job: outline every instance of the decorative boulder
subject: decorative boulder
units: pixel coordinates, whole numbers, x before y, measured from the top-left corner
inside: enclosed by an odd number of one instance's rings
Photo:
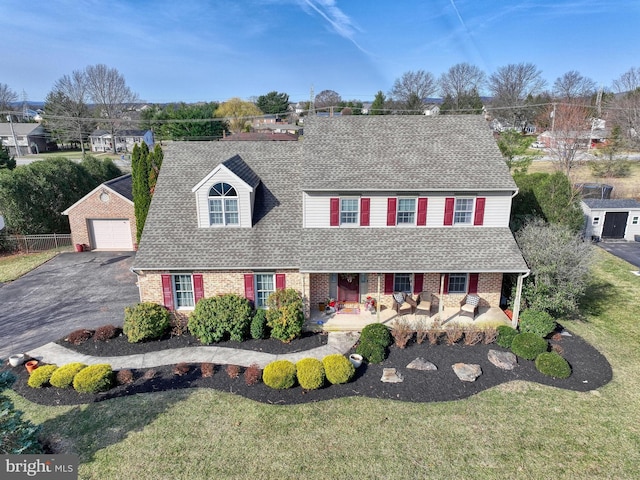
[[[455,363],[452,367],[454,371],[458,378],[462,381],[470,382],[474,382],[482,373],[480,365],[474,364]]]
[[[408,369],[413,369],[423,371],[433,371],[437,370],[436,365],[431,362],[427,361],[423,357],[418,357],[411,362],[405,367]]]
[[[506,370],[513,370],[517,364],[517,358],[512,352],[493,350],[494,349],[488,351],[488,360],[495,366],[501,369]]]
[[[399,383],[403,382],[403,378],[402,374],[398,372],[395,368],[384,368],[382,378],[381,376],[381,381],[385,383]]]

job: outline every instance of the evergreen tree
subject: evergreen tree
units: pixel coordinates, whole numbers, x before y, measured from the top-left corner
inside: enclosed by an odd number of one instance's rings
[[[10,155],[8,147],[0,147],[0,170],[4,169],[13,170],[16,166],[16,162],[14,157]]]
[[[132,154],[132,187],[137,230],[137,242],[139,243],[150,204],[151,200],[151,194],[149,184],[150,169],[149,164],[149,150],[147,145],[143,142],[140,146],[135,144]]]

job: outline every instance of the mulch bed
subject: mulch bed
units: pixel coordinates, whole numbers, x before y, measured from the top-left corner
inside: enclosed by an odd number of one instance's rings
[[[260,382],[254,385],[246,386],[242,371],[238,378],[230,379],[223,365],[216,365],[213,378],[202,378],[199,364],[191,364],[187,374],[180,376],[173,374],[173,366],[157,367],[153,378],[144,378],[146,370],[133,370],[134,382],[128,385],[120,385],[106,392],[98,394],[80,394],[71,389],[46,388],[34,389],[26,385],[28,376],[24,367],[4,367],[14,371],[19,378],[12,388],[32,402],[45,405],[66,405],[90,403],[127,395],[185,388],[213,388],[265,403],[276,404],[295,404],[315,402],[349,396],[363,396],[413,402],[426,402],[447,401],[465,398],[497,385],[514,380],[525,380],[564,389],[584,392],[596,389],[608,383],[612,377],[612,369],[604,356],[578,336],[562,336],[560,340],[551,340],[551,344],[559,344],[572,368],[572,375],[567,379],[554,379],[537,372],[533,361],[518,359],[518,364],[513,371],[504,371],[491,364],[486,357],[490,349],[504,350],[496,344],[467,346],[460,344],[450,346],[442,344],[435,345],[410,343],[405,349],[390,347],[388,358],[381,364],[362,365],[351,382],[343,385],[329,385],[317,390],[306,391],[299,387],[283,390],[274,390]],[[286,353],[314,348],[326,341],[326,335],[310,333],[288,345],[277,341],[224,342],[224,347],[234,343],[238,347],[274,353]],[[474,382],[464,382],[458,379],[451,366],[459,362],[481,365],[482,375]],[[117,339],[99,347],[91,346],[105,356],[131,354],[131,350]],[[406,365],[419,356],[437,365],[437,371],[426,372],[407,369]],[[381,382],[382,370],[389,367],[397,368],[404,378],[403,383],[391,384]],[[183,346],[188,339],[176,337],[156,343],[166,345]],[[96,356],[95,350],[85,352]],[[118,344],[124,348],[117,352]],[[143,348],[151,348],[149,343]],[[137,348],[134,353],[142,353]]]

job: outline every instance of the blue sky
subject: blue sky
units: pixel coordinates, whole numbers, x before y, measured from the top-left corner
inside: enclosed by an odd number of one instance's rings
[[[246,99],[275,90],[288,93],[292,101],[308,100],[312,85],[316,94],[325,89],[337,91],[344,99],[372,100],[379,89],[386,93],[405,71],[424,69],[437,77],[455,64],[465,62],[478,66],[489,75],[506,64],[524,62],[536,64],[549,84],[566,72],[574,69],[605,87],[632,67],[640,67],[640,1],[631,0],[228,0],[2,0],[0,7],[0,44],[4,46],[0,67],[0,81],[32,101],[43,100],[59,77],[100,62],[121,72],[131,88],[146,102],[195,101],[222,101],[235,96]]]

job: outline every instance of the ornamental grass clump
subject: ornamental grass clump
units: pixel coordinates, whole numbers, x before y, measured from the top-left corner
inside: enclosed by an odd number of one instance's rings
[[[293,387],[296,382],[296,366],[290,360],[277,360],[266,365],[263,371],[263,382],[268,386],[275,389],[287,389]]]
[[[234,341],[244,341],[248,336],[252,315],[252,307],[247,299],[236,294],[225,294],[199,300],[188,322],[188,330],[204,344],[219,342],[227,338]]]
[[[561,355],[554,351],[550,352],[544,352],[537,356],[535,360],[535,365],[537,370],[545,375],[555,378],[562,379],[568,378],[571,374],[571,368],[569,364]]]
[[[544,338],[556,329],[557,325],[555,320],[550,314],[546,312],[529,309],[523,311],[520,317],[519,326],[520,332],[530,332]]]
[[[349,382],[353,377],[355,373],[355,368],[351,362],[342,354],[332,354],[324,357],[322,361],[324,367],[326,378],[331,384],[343,384]]]
[[[500,346],[504,348],[510,349],[513,340],[516,335],[518,335],[518,331],[511,327],[506,325],[501,325],[497,327],[497,334],[496,343]]]
[[[50,384],[58,388],[66,388],[71,387],[73,380],[78,372],[87,367],[88,366],[84,364],[79,362],[74,362],[62,366],[53,372],[49,381]]]
[[[533,360],[542,353],[547,351],[548,347],[547,341],[534,333],[526,332],[515,335],[511,344],[511,351],[517,356],[529,360]]]
[[[301,335],[305,319],[303,309],[303,303],[301,295],[295,290],[290,287],[285,289],[277,290],[269,296],[267,301],[269,308],[266,313],[267,324],[271,331],[271,338],[275,338],[287,343]]]
[[[317,389],[323,386],[325,381],[325,373],[323,363],[319,360],[315,358],[306,358],[299,360],[296,364],[296,373],[298,382],[303,389],[308,390],[312,390]]]
[[[80,393],[95,393],[108,390],[112,387],[113,381],[113,372],[110,365],[106,364],[98,364],[94,365],[91,365],[83,369],[74,377],[73,384],[74,389]]]
[[[401,318],[396,320],[393,324],[391,328],[391,334],[394,340],[395,346],[401,349],[405,348],[409,341],[413,336],[413,330],[408,320]]]
[[[155,303],[149,302],[144,302],[131,307],[126,307],[123,329],[124,334],[127,336],[129,342],[133,343],[160,338],[166,333],[170,325],[170,315],[167,309]]]
[[[40,366],[31,373],[27,382],[28,385],[33,388],[40,388],[49,385],[50,379],[53,373],[58,369],[57,365],[44,365]]]

